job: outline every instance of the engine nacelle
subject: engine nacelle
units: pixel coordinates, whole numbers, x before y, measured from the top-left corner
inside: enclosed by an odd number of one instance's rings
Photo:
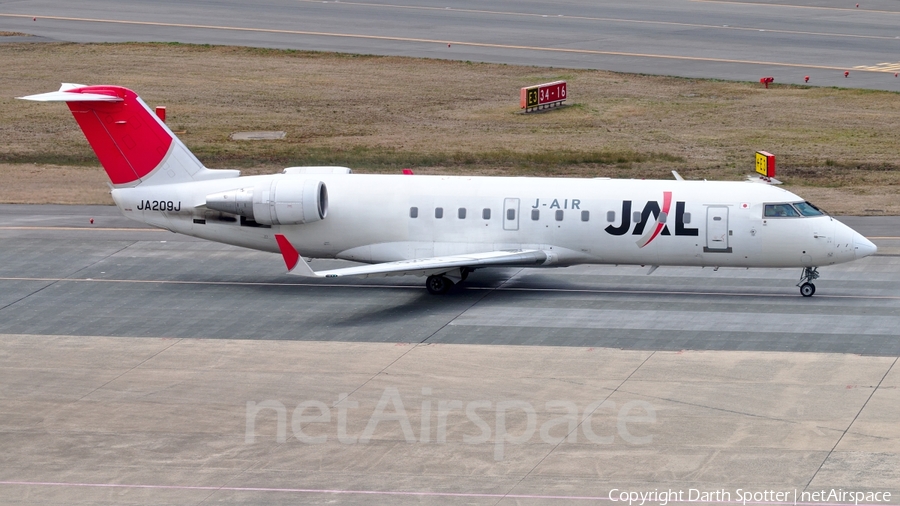
[[[328,205],[327,187],[321,181],[303,178],[279,178],[251,188],[244,188],[207,195],[206,200],[206,208],[246,217],[260,224],[271,225],[281,225],[300,224],[318,221],[326,217]]]

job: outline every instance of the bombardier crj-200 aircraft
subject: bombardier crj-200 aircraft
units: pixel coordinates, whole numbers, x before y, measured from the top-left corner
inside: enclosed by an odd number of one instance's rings
[[[194,237],[282,254],[291,274],[312,277],[427,275],[426,287],[430,293],[444,293],[474,270],[489,267],[561,267],[579,264],[629,264],[663,266],[801,268],[800,291],[805,298],[814,295],[818,267],[855,260],[875,253],[877,247],[861,235],[790,192],[765,184],[730,182],[503,177],[360,175],[341,167],[291,167],[278,174],[240,177],[237,170],[212,170],[205,167],[133,91],[121,87],[63,84],[59,91],[22,97],[28,100],[66,102],[111,180],[111,195],[125,217]],[[345,259],[367,265],[320,271],[313,271],[303,257]]]

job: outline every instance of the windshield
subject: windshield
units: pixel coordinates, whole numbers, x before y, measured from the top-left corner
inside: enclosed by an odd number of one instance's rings
[[[765,217],[798,217],[801,215],[789,204],[786,203],[782,204],[765,204]]]
[[[798,203],[793,204],[796,208],[803,216],[817,216],[824,215],[825,213],[812,204],[808,202],[802,202]]]

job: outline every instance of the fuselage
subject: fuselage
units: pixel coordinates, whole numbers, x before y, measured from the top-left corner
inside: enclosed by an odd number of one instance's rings
[[[742,182],[594,179],[334,174],[279,174],[113,189],[116,203],[129,218],[191,236],[266,251],[278,252],[274,234],[284,234],[305,257],[346,259],[367,264],[499,250],[538,249],[548,253],[547,267],[588,263],[658,265],[754,267],[814,267],[846,262],[874,252],[874,245],[854,231],[827,214],[804,215],[796,210],[787,216],[775,215],[776,206],[803,202],[802,198],[778,187]],[[288,225],[263,225],[206,207],[208,195],[278,182],[301,182],[312,179],[327,187],[327,215],[318,221]]]
[[[25,96],[23,100],[66,103],[110,178],[114,201],[128,218],[191,236],[281,254],[289,273],[309,277],[413,275],[427,276],[425,286],[433,294],[444,293],[474,270],[489,267],[559,267],[577,264],[635,264],[659,266],[803,267],[799,289],[805,298],[814,295],[817,267],[845,262],[873,254],[877,248],[868,240],[790,192],[769,185],[744,182],[662,181],[594,179],[372,175],[355,175],[343,167],[291,167],[275,175],[240,177],[237,170],[208,170],[134,91],[118,86],[63,83],[58,91]],[[315,271],[302,257],[337,258],[370,264]]]

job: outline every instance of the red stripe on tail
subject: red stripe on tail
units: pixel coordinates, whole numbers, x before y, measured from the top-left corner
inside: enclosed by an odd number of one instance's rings
[[[114,86],[90,86],[67,91],[71,93],[88,93],[118,96],[124,100],[120,102],[66,102],[113,184],[117,185],[135,182],[148,175],[162,162],[173,141],[172,137],[134,92],[126,88]]]

